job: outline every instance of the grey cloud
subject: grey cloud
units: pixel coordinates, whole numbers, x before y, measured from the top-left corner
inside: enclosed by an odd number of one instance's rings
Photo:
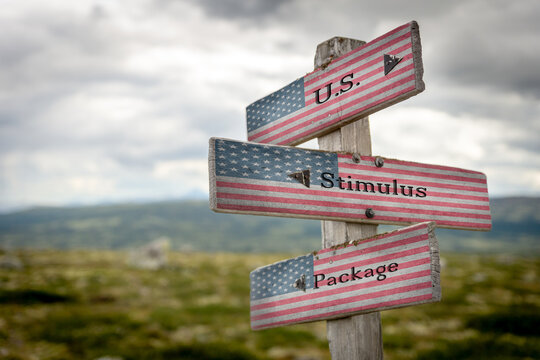
[[[540,98],[540,74],[537,70],[537,54],[532,54],[522,51],[517,52],[505,49],[504,44],[498,52],[493,52],[483,46],[484,41],[465,42],[451,47],[454,53],[438,53],[442,59],[435,66],[435,70],[446,80],[469,86],[487,86],[491,90],[503,89],[508,91],[515,92],[538,99]]]
[[[536,99],[540,98],[540,72],[538,72],[538,46],[535,46],[540,35],[540,23],[536,20],[540,9],[540,3],[528,1],[522,2],[495,2],[492,9],[478,9],[476,5],[465,6],[462,12],[436,26],[431,26],[432,34],[428,34],[430,41],[429,48],[432,71],[437,76],[453,83],[460,83],[466,86],[485,86],[494,91],[502,90],[519,93]]]
[[[88,15],[76,16],[63,15],[55,12],[37,11],[26,14],[21,18],[7,21],[3,24],[8,30],[0,33],[0,50],[2,54],[1,59],[4,71],[0,74],[1,87],[11,86],[17,89],[22,88],[37,89],[46,81],[48,90],[51,84],[68,86],[74,83],[80,83],[105,80],[114,81],[114,77],[126,76],[121,67],[121,62],[128,50],[121,32],[117,31],[114,24],[110,22],[98,20],[92,14],[96,10],[88,9]]]
[[[507,143],[510,148],[521,149],[528,153],[531,157],[537,157],[537,154],[540,153],[540,144],[538,140],[538,135],[537,137],[538,132],[532,132],[528,133],[525,133],[524,136],[517,139],[510,139]]]
[[[208,146],[206,142],[202,142],[196,146],[188,147],[184,147],[180,145],[172,146],[167,149],[164,148],[157,152],[153,153],[148,152],[141,154],[132,154],[121,149],[110,151],[107,155],[120,166],[129,169],[136,169],[140,170],[151,171],[157,163],[162,161],[183,160],[199,160],[207,154],[208,150]]]
[[[193,0],[194,4],[203,8],[208,15],[229,20],[240,19],[244,19],[252,21],[258,21],[272,16],[276,14],[282,5],[290,2],[290,0],[260,1],[261,0]]]
[[[517,126],[525,126],[535,123],[530,120],[538,115],[539,107],[536,101],[530,99],[517,96],[519,100],[515,104],[498,102],[496,99],[512,96],[506,92],[496,91],[487,87],[478,86],[473,89],[467,88],[467,84],[451,84],[443,82],[438,82],[435,84],[426,81],[426,91],[414,98],[414,105],[419,106],[437,109],[437,110],[447,112],[453,115],[472,115],[479,117],[490,118],[497,121],[511,121]],[[445,89],[445,85],[448,85],[448,89]]]
[[[535,156],[540,151],[536,137],[540,129],[538,100],[540,88],[536,44],[540,31],[536,16],[540,10],[539,2],[464,1],[442,2],[413,0],[405,3],[385,0],[375,2],[359,1],[319,2],[300,0],[295,1],[187,0],[181,2],[161,0],[157,2],[134,3],[133,8],[117,13],[105,3],[99,6],[91,3],[71,17],[44,8],[31,11],[5,22],[0,37],[0,135],[0,162],[12,154],[30,157],[38,153],[57,154],[70,153],[72,159],[111,162],[113,170],[101,169],[99,176],[123,183],[127,173],[148,173],[158,162],[181,159],[205,160],[208,150],[207,139],[212,136],[245,139],[245,106],[279,87],[267,88],[268,84],[285,84],[311,70],[311,59],[318,43],[337,34],[369,40],[394,27],[414,19],[420,24],[424,55],[426,91],[400,105],[431,109],[480,121],[521,129],[501,138],[501,143],[487,145],[485,151],[494,151],[505,147]],[[282,62],[281,68],[264,63],[228,65],[227,69],[238,69],[236,80],[229,74],[222,76],[219,69],[214,69],[216,77],[208,76],[198,84],[201,64],[190,62],[167,69],[150,69],[142,74],[126,68],[125,63],[132,55],[147,51],[151,62],[155,48],[196,54],[206,65],[215,66],[214,56],[238,49],[251,60],[267,54]],[[144,111],[119,120],[109,116],[109,109],[94,109],[84,101],[72,102],[73,94],[82,94],[90,99],[110,99],[112,114],[122,99],[142,102]],[[37,170],[30,164],[20,164],[20,181],[30,185]],[[292,57],[297,65],[306,57],[305,67],[293,71],[288,67]],[[87,132],[81,121],[94,121],[96,126]],[[46,180],[58,175],[40,173],[39,183]],[[499,160],[487,157],[477,161],[494,164]],[[157,180],[144,179],[137,186],[145,187],[144,181],[156,181],[152,186],[160,186]],[[161,120],[164,131],[151,131]],[[234,64],[236,58],[225,53],[225,60]],[[199,19],[203,25],[194,32],[193,25]],[[528,166],[517,159],[513,167]],[[514,96],[516,101],[501,101],[506,96]],[[18,190],[12,186],[7,190],[15,194]],[[168,27],[163,35],[162,23]],[[125,189],[136,194],[138,189]]]

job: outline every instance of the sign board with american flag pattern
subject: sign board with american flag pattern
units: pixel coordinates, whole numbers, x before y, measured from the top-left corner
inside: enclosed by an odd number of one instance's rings
[[[275,216],[381,224],[405,225],[427,221],[435,221],[439,227],[488,231],[491,227],[491,219],[486,176],[480,172],[445,166],[433,165],[340,152],[331,152],[283,146],[245,142],[211,137],[209,148],[210,208],[217,212]]]
[[[438,243],[434,233],[435,223],[425,222],[388,233],[323,250],[256,269],[250,273],[250,300],[251,328],[256,330],[299,323],[345,317],[351,315],[439,301],[441,297],[439,254]]]
[[[421,48],[418,24],[413,21],[397,28],[335,59],[324,68],[319,68],[279,90],[249,105],[246,110],[247,119],[248,141],[285,145],[295,145],[330,132],[351,122],[415,95],[424,90]]]

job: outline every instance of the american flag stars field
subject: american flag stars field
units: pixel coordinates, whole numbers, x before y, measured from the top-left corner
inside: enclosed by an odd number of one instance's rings
[[[277,148],[264,145],[241,143],[234,141],[219,139],[216,145],[216,174],[225,177],[248,177],[252,179],[286,182],[296,181],[287,175],[292,173],[308,169],[316,177],[311,176],[311,184],[319,184],[323,172],[337,173],[337,157],[334,153],[307,150],[288,147]]]

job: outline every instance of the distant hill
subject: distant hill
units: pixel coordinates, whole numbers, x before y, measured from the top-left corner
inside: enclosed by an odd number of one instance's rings
[[[139,246],[159,237],[169,237],[172,248],[178,250],[245,252],[308,252],[320,248],[320,221],[239,215],[219,214],[210,211],[206,201],[173,202],[56,208],[46,207],[0,215],[0,248],[55,248],[59,249],[86,248],[121,249]],[[540,198],[514,197],[492,199],[493,230],[489,232],[478,232],[438,229],[437,234],[442,249],[447,251],[540,254]],[[395,227],[380,226],[381,233]]]

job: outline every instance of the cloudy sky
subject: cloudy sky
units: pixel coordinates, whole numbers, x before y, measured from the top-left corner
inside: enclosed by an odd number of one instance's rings
[[[426,89],[423,93],[370,116],[374,154],[402,159],[485,171],[491,196],[540,195],[540,21],[540,2],[536,0],[514,1],[481,0],[463,1],[345,1],[289,0],[269,1],[241,0],[85,0],[71,1],[3,0],[0,21],[0,211],[38,205],[58,205],[206,197],[208,188],[207,169],[208,138],[214,136],[245,140],[245,106],[311,71],[316,44],[337,35],[368,41],[412,19],[420,24]],[[305,147],[317,147],[312,141]]]

